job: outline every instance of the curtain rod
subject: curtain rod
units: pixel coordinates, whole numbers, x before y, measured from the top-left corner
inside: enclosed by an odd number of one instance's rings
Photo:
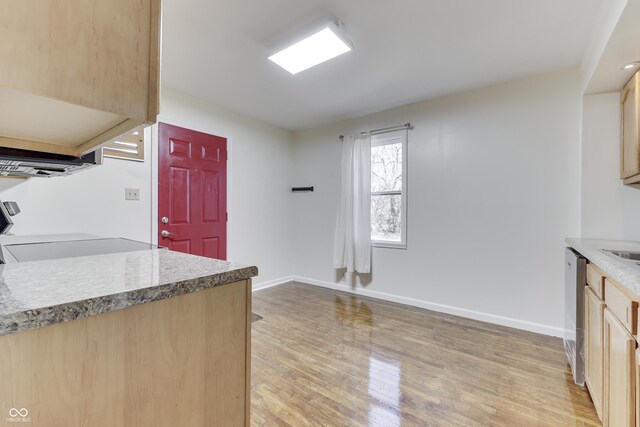
[[[386,133],[404,129],[408,130],[413,129],[412,125],[409,123],[405,123],[407,124],[395,126],[365,131],[360,132],[360,135],[364,135],[366,134],[373,135]],[[339,135],[339,140],[342,141],[344,140],[344,135]]]

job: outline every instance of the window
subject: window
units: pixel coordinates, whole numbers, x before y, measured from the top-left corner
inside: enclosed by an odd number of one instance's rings
[[[406,171],[407,167],[406,130],[388,134],[373,136],[371,143],[371,238],[373,246],[399,248],[406,248],[406,190],[407,186]]]
[[[108,157],[129,160],[140,161],[144,161],[144,129],[139,129],[139,130],[127,135],[123,135],[116,140],[105,144],[103,148],[103,156]]]

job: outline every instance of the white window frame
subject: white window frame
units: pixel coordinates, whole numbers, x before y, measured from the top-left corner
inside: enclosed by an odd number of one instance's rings
[[[381,240],[370,240],[373,247],[397,249],[407,249],[407,190],[408,186],[407,179],[408,161],[407,138],[407,133],[405,129],[400,131],[387,133],[384,134],[372,135],[371,140],[371,148],[379,146],[392,144],[401,141],[402,145],[402,187],[400,191],[371,192],[371,197],[378,195],[401,195],[401,242],[396,242]]]

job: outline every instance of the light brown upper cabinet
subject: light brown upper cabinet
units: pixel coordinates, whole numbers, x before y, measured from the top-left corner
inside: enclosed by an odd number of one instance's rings
[[[621,176],[625,184],[632,184],[640,182],[639,124],[640,124],[638,115],[639,111],[638,82],[640,75],[637,71],[621,92]]]
[[[82,155],[119,136],[155,122],[159,109],[160,37],[160,0],[21,0],[17,1],[3,0],[0,5],[0,146],[72,155]]]

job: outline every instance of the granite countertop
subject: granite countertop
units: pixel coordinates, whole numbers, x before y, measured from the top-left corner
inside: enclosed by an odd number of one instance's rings
[[[593,263],[599,267],[610,277],[617,281],[640,298],[640,261],[623,259],[605,251],[606,250],[620,250],[625,251],[640,252],[640,242],[593,239],[567,238],[565,242]]]
[[[254,277],[259,273],[255,266],[247,266],[161,249],[130,252],[0,265],[0,336],[117,310],[143,303],[160,300]]]

